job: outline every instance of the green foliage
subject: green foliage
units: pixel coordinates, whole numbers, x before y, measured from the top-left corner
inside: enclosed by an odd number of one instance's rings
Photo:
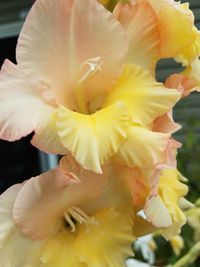
[[[199,198],[200,194],[200,139],[200,122],[197,116],[198,115],[193,115],[187,119],[186,125],[183,129],[182,131],[183,139],[183,146],[179,151],[177,159],[178,161],[178,167],[182,174],[188,178],[188,185],[190,189],[188,196],[188,199],[193,202],[194,202]]]

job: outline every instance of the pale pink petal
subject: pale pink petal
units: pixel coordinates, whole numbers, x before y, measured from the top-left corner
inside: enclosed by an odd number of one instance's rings
[[[0,196],[0,247],[2,247],[3,246],[7,239],[13,231],[15,227],[15,224],[12,218],[12,211],[14,203],[18,193],[23,185],[21,184],[16,184],[8,189],[1,195]]]
[[[159,167],[158,169],[157,167],[147,172],[148,178],[149,176],[150,193],[146,200],[146,203],[144,208],[144,212],[146,216],[148,221],[158,228],[165,228],[171,226],[172,222],[172,220],[166,206],[160,197],[158,193],[160,178],[162,172]]]
[[[172,220],[167,208],[164,203],[158,195],[157,196],[153,196],[148,199],[144,210],[149,222],[150,222],[155,226],[158,228],[166,228],[172,225]]]
[[[76,177],[80,177],[80,176],[84,169],[83,168],[75,159],[72,155],[68,153],[68,155],[64,157],[63,156],[61,160],[60,161],[59,166],[62,171],[62,172],[67,173],[65,172],[69,173],[73,173]]]
[[[45,103],[38,91],[33,86],[26,77],[24,73],[20,70],[19,66],[14,65],[10,61],[6,60],[0,73],[0,138],[5,140],[12,141],[18,140],[22,137],[27,135],[42,125],[45,120],[47,116],[53,112],[53,107]]]
[[[176,160],[177,153],[177,149],[181,147],[182,145],[181,143],[177,141],[172,138],[172,139],[169,140],[167,148],[165,152],[165,161],[162,163],[157,165],[157,168],[162,169],[166,169],[171,168],[173,169],[177,167],[177,158]]]
[[[42,251],[42,247],[44,246],[44,242],[42,241],[36,241],[34,242],[28,238],[23,235],[17,227],[15,223],[14,222],[12,223],[16,226],[14,230],[6,241],[2,248],[0,250],[0,266],[3,267],[41,267],[41,263],[40,258]]]
[[[168,88],[175,88],[179,90],[182,94],[182,97],[184,97],[188,96],[191,92],[195,90],[196,86],[198,85],[198,81],[197,81],[192,77],[182,74],[173,74],[166,80],[165,85]]]
[[[142,127],[136,126],[138,125],[134,125],[129,128],[127,139],[123,142],[113,160],[117,162],[122,163],[130,167],[135,166],[142,168],[151,168],[160,163],[165,162],[166,150],[167,149],[170,136],[169,134],[153,132]]]
[[[54,154],[66,155],[68,152],[68,151],[62,144],[59,136],[57,132],[56,123],[56,114],[52,114],[46,118],[45,124],[41,125],[35,132],[35,134],[32,139],[31,141],[32,145],[43,151],[47,153]]]
[[[177,123],[174,122],[172,114],[172,110],[159,117],[153,122],[153,126],[152,130],[156,132],[168,133],[172,134],[181,129],[181,125]]]
[[[136,210],[140,210],[143,209],[146,199],[149,195],[150,191],[150,184],[148,178],[147,180],[147,175],[144,175],[142,169],[134,167],[133,168],[122,166],[124,167],[119,167],[121,168],[123,172],[122,176],[126,177],[126,181],[128,186],[128,189],[131,193],[134,207]]]
[[[142,0],[136,3],[133,1],[130,3],[118,3],[114,10],[114,15],[120,22],[123,26],[127,34],[129,42],[129,50],[127,56],[127,61],[139,65],[148,70],[153,74],[155,70],[156,60],[158,60],[160,52],[160,36],[158,24],[158,19],[156,14],[154,10],[148,1]]]
[[[13,216],[15,221],[23,233],[34,239],[42,239],[49,235],[58,231],[62,225],[64,220],[64,213],[70,208],[83,205],[85,202],[89,201],[97,195],[101,187],[102,187],[103,179],[98,179],[89,173],[80,177],[81,183],[72,173],[62,172],[57,169],[56,170],[52,170],[39,176],[30,179],[22,188],[16,199],[13,211]]]
[[[29,14],[20,35],[17,50],[17,61],[36,83],[43,81],[59,94],[59,103],[65,104],[71,109],[76,105],[74,96],[72,92],[76,83],[83,73],[84,69],[88,67],[87,60],[99,58],[101,62],[101,69],[87,84],[87,90],[86,94],[88,98],[92,97],[98,89],[108,88],[112,84],[114,79],[120,74],[123,60],[127,50],[127,44],[126,37],[120,23],[115,20],[111,13],[104,8],[101,4],[94,0],[87,0],[87,4],[84,0],[37,0]]]

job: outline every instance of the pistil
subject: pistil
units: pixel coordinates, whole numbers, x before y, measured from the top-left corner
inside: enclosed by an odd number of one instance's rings
[[[75,87],[75,95],[79,112],[85,114],[89,114],[87,102],[85,95],[85,88],[84,83],[89,80],[93,78],[101,69],[102,61],[101,57],[96,57],[87,60],[81,64],[80,71],[82,74],[78,80]]]

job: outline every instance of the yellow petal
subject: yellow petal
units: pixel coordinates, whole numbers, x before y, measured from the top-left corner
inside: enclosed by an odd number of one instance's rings
[[[165,162],[166,155],[166,151],[168,144],[170,136],[171,135],[167,134],[152,132],[144,128],[136,126],[131,126],[129,129],[127,138],[120,147],[120,148],[114,159],[117,161],[127,164],[129,166],[135,165],[141,168],[151,168],[157,164]]]
[[[172,225],[172,220],[170,215],[165,204],[163,202],[159,196],[152,196],[147,202],[144,210],[149,222],[150,222],[155,226],[158,228],[163,228],[168,227]]]
[[[131,244],[135,239],[132,233],[132,229],[133,225],[129,224],[125,217],[123,213],[119,213],[113,209],[104,209],[97,212],[94,217],[97,222],[96,224],[88,225],[87,232],[83,225],[79,227],[79,233],[74,244],[74,249],[76,254],[80,260],[88,266],[102,267],[103,266],[115,267],[119,267],[123,266],[127,256],[131,256]]]
[[[189,8],[188,2],[182,4],[176,1],[172,0],[148,0],[154,9],[157,15],[158,19],[158,25],[160,32],[160,57],[162,58],[169,57],[173,57],[177,56],[180,52],[191,44],[194,40],[194,36],[192,31],[194,24],[194,17],[192,12]]]
[[[192,89],[190,85],[190,91],[194,91],[195,90],[199,92],[200,92],[200,59],[198,58],[196,58],[188,67],[183,73],[185,75],[189,78],[190,78],[190,82],[193,82],[193,86]]]
[[[173,118],[172,111],[172,110],[159,117],[154,121],[153,126],[153,131],[158,132],[164,133],[168,133],[172,134],[176,132],[181,129],[181,125],[175,122]],[[177,88],[175,87],[171,87],[172,88]],[[169,89],[170,87],[167,86]]]
[[[14,185],[5,191],[0,197],[0,248],[2,247],[15,227],[15,224],[13,220],[12,221],[12,216],[13,206],[17,195],[22,187],[22,184],[17,184],[15,185]]]
[[[148,72],[137,66],[131,65],[126,65],[124,72],[120,78],[117,83],[109,94],[104,106],[107,106],[119,100],[123,100],[127,107],[132,121],[140,124],[146,126],[151,124],[153,120],[162,115],[172,108],[179,98],[181,94],[176,90],[170,89],[166,89],[162,84],[155,81],[155,80]]]
[[[125,29],[129,40],[129,50],[127,56],[127,61],[143,67],[148,70],[152,73],[154,73],[156,60],[159,58],[160,48],[159,44],[160,42],[160,36],[159,29],[157,25],[158,21],[156,14],[151,5],[146,0],[142,0],[135,3],[133,2],[128,4],[124,4],[120,3],[115,7],[114,14],[115,16],[120,22]]]
[[[196,58],[200,55],[200,31],[198,31],[196,27],[193,27],[192,31],[193,35],[193,40],[190,44],[190,45],[183,49],[178,56],[175,57],[176,61],[181,62],[183,66],[187,66]]]
[[[162,235],[167,239],[171,238],[171,237],[179,234],[180,232],[181,227],[186,223],[186,218],[182,210],[180,209],[179,204],[180,199],[187,194],[188,190],[188,187],[180,182],[179,180],[179,176],[180,176],[177,170],[175,169],[167,169],[169,170],[164,170],[163,173],[160,178],[159,187],[159,194],[165,204],[172,219],[172,226],[168,228],[161,231]]]
[[[58,118],[57,125],[58,133],[64,146],[69,150],[76,159],[84,168],[92,170],[96,172],[101,173],[101,166],[112,156],[117,152],[119,147],[126,137],[127,136],[128,116],[125,106],[120,101],[91,115],[86,115],[78,113],[71,111],[64,107],[60,107],[58,113]]]
[[[170,75],[167,79],[165,83],[166,87],[171,88],[177,88],[181,93],[182,98],[187,96],[191,94],[190,93],[196,90],[198,91],[200,87],[199,88],[200,83],[192,77],[192,69],[190,65],[185,71],[181,73],[177,73]]]
[[[43,241],[34,241],[34,242],[28,238],[25,237],[16,227],[12,234],[11,234],[6,242],[0,251],[0,266],[5,267],[14,267],[18,266],[23,267],[36,267],[36,266],[40,267],[41,265],[40,258],[40,254],[42,249]]]
[[[85,267],[85,265],[80,262],[75,255],[75,251],[73,247],[72,247],[75,237],[69,231],[63,230],[58,235],[51,239],[46,242],[44,246],[43,251],[41,255],[41,260],[43,264],[42,266],[47,267],[61,267],[65,266],[74,267]]]

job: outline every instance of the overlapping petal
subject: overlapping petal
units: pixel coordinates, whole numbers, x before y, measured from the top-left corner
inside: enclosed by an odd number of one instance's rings
[[[184,89],[187,91],[189,86],[190,91],[195,91],[195,90],[199,92],[200,90],[200,80],[199,76],[200,70],[200,59],[197,57],[185,70],[183,73],[187,78],[188,76],[189,82],[188,80],[189,85],[185,85]],[[192,83],[194,84],[191,84]]]
[[[181,93],[183,98],[187,96],[191,93],[195,91],[199,92],[200,90],[200,80],[199,76],[200,70],[200,62],[199,58],[197,58],[181,73],[176,73],[169,76],[166,81],[165,84],[168,88],[177,88]]]
[[[126,61],[130,62],[143,67],[143,68],[148,70],[154,74],[156,61],[159,57],[160,53],[160,36],[158,24],[158,19],[156,14],[151,5],[145,0],[141,0],[136,3],[134,2],[128,3],[126,4],[120,3],[115,7],[114,14],[117,19],[118,19],[125,29],[129,40],[129,49]]]
[[[23,184],[16,184],[11,187],[3,193],[0,197],[0,265],[5,267],[18,266],[24,267],[29,266],[31,267],[40,266],[39,256],[41,251],[42,242],[38,241],[33,244],[31,240],[30,240],[20,233],[20,232],[17,228],[15,223],[12,217],[13,206],[16,198],[18,194],[23,186]]]
[[[158,117],[170,110],[179,99],[180,95],[177,90],[167,89],[160,83],[156,82],[154,78],[146,71],[144,71],[141,67],[130,64],[125,67],[124,73],[123,73],[116,84],[112,89],[107,98],[104,106],[107,106],[117,101],[122,100],[126,105],[128,109],[130,117],[133,122],[138,123],[144,126],[148,126],[150,124]]]
[[[35,131],[35,135],[33,137],[31,141],[31,144],[41,150],[47,153],[54,154],[66,155],[69,151],[63,145],[58,134],[56,125],[57,119],[57,112],[56,110],[46,118],[46,123],[44,124]]]
[[[161,199],[160,196],[156,195],[157,196],[151,196],[147,201],[145,208],[145,214],[147,217],[149,222],[150,222],[155,226],[158,228],[166,228],[171,226],[172,224],[172,220],[170,215],[168,211],[166,206]]]
[[[187,191],[187,186],[182,184],[180,175],[176,169],[176,153],[181,144],[170,138],[172,133],[179,127],[172,119],[172,109],[181,96],[185,96],[195,89],[199,90],[200,50],[200,34],[194,26],[194,18],[188,6],[172,0],[144,0],[132,1],[128,4],[119,3],[112,14],[95,0],[65,0],[36,0],[22,30],[17,47],[17,56],[18,66],[6,61],[0,74],[0,138],[13,141],[34,131],[32,144],[42,150],[51,153],[68,155],[63,158],[58,168],[30,179],[23,184],[12,187],[0,197],[0,267],[33,267],[37,266],[62,267],[67,264],[71,267],[101,266],[118,267],[122,266],[126,256],[131,255],[130,245],[135,235],[139,236],[158,227],[166,239],[178,234],[186,219],[179,205]],[[154,76],[155,66],[158,58],[173,57],[188,68],[183,72],[170,77],[164,85],[157,82]],[[136,212],[144,210],[146,218],[142,219]]]
[[[194,25],[194,17],[192,12],[189,8],[188,3],[180,3],[176,1],[172,0],[162,0],[158,2],[157,0],[147,0],[152,6],[157,15],[158,20],[158,24],[160,35],[160,58],[166,58],[174,57],[180,54],[188,48],[189,49],[192,42],[195,42],[196,35],[192,32]]]
[[[158,228],[162,228],[161,231],[162,234],[167,240],[174,236],[179,235],[181,227],[185,224],[186,218],[183,212],[179,206],[180,199],[186,195],[188,191],[188,187],[184,184],[179,181],[181,178],[180,173],[175,169],[166,169],[162,171],[163,172],[158,171],[155,185],[152,189],[151,194],[147,201],[145,209],[145,213],[149,221]]]
[[[164,133],[168,133],[172,134],[176,132],[181,129],[181,125],[175,122],[173,118],[172,111],[172,110],[159,117],[153,122],[153,126],[152,130],[156,132]],[[178,88],[174,86],[169,86],[169,84],[166,84],[167,88]]]
[[[90,262],[97,266],[101,266],[104,264],[111,266],[121,266],[127,256],[131,254],[131,243],[134,239],[133,231],[134,215],[133,208],[129,197],[124,198],[125,189],[122,179],[112,172],[112,168],[103,174],[110,177],[105,178],[111,185],[104,187],[105,177],[83,169],[71,156],[69,158],[65,157],[62,161],[62,172],[58,169],[50,171],[44,174],[29,180],[24,184],[20,184],[20,190],[17,190],[17,194],[10,195],[9,200],[14,202],[10,206],[11,213],[8,222],[14,224],[14,230],[9,236],[0,251],[0,264],[5,267],[16,266],[29,267],[38,266],[63,266],[66,262],[73,266],[90,266]],[[68,224],[71,221],[70,214],[74,220],[78,219],[73,232]],[[2,203],[4,210],[7,205],[7,199]],[[110,179],[112,175],[116,175],[115,179]],[[128,188],[126,188],[127,192],[127,196],[129,196]],[[71,173],[74,169],[75,174]],[[13,219],[12,216],[12,207],[13,209]],[[77,212],[74,217],[75,210]],[[25,253],[24,257],[21,253]],[[89,216],[85,212],[87,211]]]
[[[42,96],[35,86],[33,86],[26,77],[20,67],[13,64],[7,60],[4,64],[1,71],[0,78],[0,138],[6,140],[11,141],[15,141],[39,128],[46,123],[46,119],[53,112],[54,108],[43,100]]]
[[[69,108],[74,109],[76,105],[73,91],[77,81],[81,78],[83,68],[88,67],[83,64],[93,58],[100,58],[102,62],[101,69],[94,77],[87,82],[87,98],[92,97],[94,92],[108,88],[120,73],[123,59],[127,50],[127,43],[125,35],[121,26],[113,17],[111,13],[104,8],[101,4],[94,0],[88,0],[86,6],[84,1],[80,0],[51,0],[53,1],[38,0],[33,6],[26,20],[19,38],[17,49],[17,61],[36,84],[43,82],[54,91],[59,103],[67,105]]]
[[[134,239],[132,231],[133,223],[128,222],[124,214],[117,212],[114,208],[102,210],[93,215],[102,227],[101,229],[97,223],[87,227],[90,234],[86,234],[84,227],[80,226],[79,235],[74,244],[74,248],[76,249],[76,253],[81,262],[85,263],[89,266],[101,267],[102,266],[118,267],[123,266],[125,259],[126,261],[127,256],[133,254],[131,250],[130,243],[134,241]]]
[[[166,157],[166,153],[169,141],[170,135],[166,134],[153,132],[137,125],[133,125],[132,127],[129,127],[128,135],[127,138],[120,147],[118,152],[116,155],[114,160],[118,162],[124,163],[130,166],[136,166],[142,168],[153,168],[157,164],[165,162]]]
[[[47,267],[61,267],[64,265],[63,264],[67,266],[85,267],[85,264],[82,264],[77,257],[74,256],[74,251],[73,244],[75,240],[75,238],[72,233],[71,233],[66,230],[62,230],[58,235],[53,238],[46,241],[42,251],[41,256],[42,266]]]
[[[193,34],[193,40],[190,44],[189,46],[182,50],[180,54],[175,58],[178,62],[182,63],[183,66],[189,66],[196,58],[200,56],[200,33],[194,25],[193,28],[191,31]]]
[[[15,185],[14,185],[4,192],[0,197],[0,246],[1,248],[14,230],[15,226],[14,222],[11,220],[12,214],[13,205],[17,195],[22,186],[21,184],[17,184]]]
[[[175,169],[171,169],[173,170],[165,170],[161,176],[160,178],[159,187],[159,194],[166,206],[171,217],[173,222],[172,226],[167,229],[163,229],[162,231],[162,235],[167,239],[180,233],[181,227],[186,223],[186,219],[185,215],[181,209],[180,210],[179,203],[180,199],[186,195],[188,191],[188,187],[184,184],[179,181],[180,177],[179,172]]]
[[[53,170],[29,180],[20,191],[16,198],[13,213],[14,220],[20,227],[23,233],[24,233],[33,239],[42,239],[53,233],[57,233],[62,228],[64,213],[70,208],[83,205],[97,196],[104,183],[104,179],[96,179],[95,188],[92,181],[96,178],[89,173],[81,175],[81,180],[77,180],[75,176],[70,172],[64,173],[58,170]]]
[[[8,267],[18,267],[16,266],[25,267],[36,267],[34,266],[42,267],[40,260],[41,250],[42,252],[43,241],[35,241],[34,243],[29,239],[22,234],[16,227],[15,230],[10,236],[0,251],[0,262],[1,266]]]
[[[71,111],[64,107],[60,107],[58,114],[58,118],[57,127],[58,131],[61,141],[66,148],[73,154],[76,159],[84,168],[92,170],[101,173],[101,167],[110,157],[116,153],[118,149],[121,144],[125,139],[127,135],[127,129],[129,121],[128,112],[127,114],[126,108],[122,102],[118,102],[91,115],[86,115],[78,113]]]

